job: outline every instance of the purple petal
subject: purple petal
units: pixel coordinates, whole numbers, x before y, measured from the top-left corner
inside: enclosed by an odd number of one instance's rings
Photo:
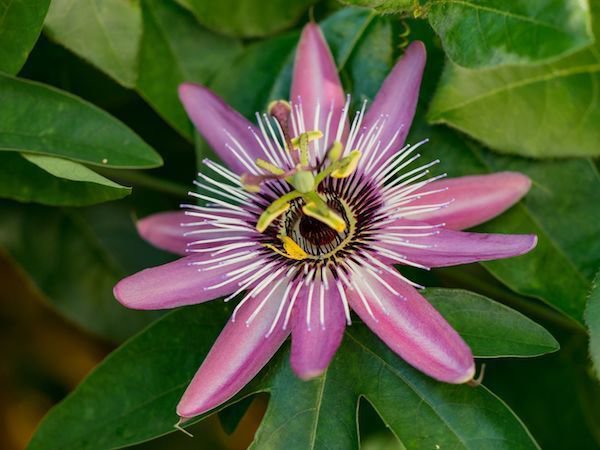
[[[458,384],[467,382],[473,378],[475,369],[473,356],[470,349],[459,335],[431,305],[413,287],[384,271],[379,275],[392,287],[397,294],[393,293],[380,282],[366,272],[362,274],[355,274],[352,281],[360,288],[371,311],[369,311],[355,288],[346,290],[348,300],[352,308],[371,330],[376,334],[395,352],[410,364],[426,374],[440,381]],[[364,286],[368,283],[371,290]]]
[[[370,128],[383,116],[385,117],[385,124],[379,138],[381,142],[380,151],[385,153],[381,156],[376,155],[380,162],[383,162],[399,150],[403,145],[410,128],[416,109],[421,81],[426,61],[426,52],[424,44],[418,40],[409,45],[404,54],[387,77],[366,114],[363,123],[363,127]],[[394,138],[395,133],[399,130],[398,135]]]
[[[297,103],[299,98],[301,99],[304,121],[307,130],[318,129],[325,133],[327,117],[331,107],[333,112],[327,146],[332,142],[340,119],[342,109],[345,103],[345,97],[334,60],[318,25],[311,22],[304,27],[297,49],[291,89],[291,103]],[[320,114],[315,122],[316,105],[320,105]]]
[[[211,258],[210,254],[206,253],[196,256],[190,256],[156,267],[146,269],[122,280],[114,287],[113,292],[117,300],[128,308],[144,310],[164,309],[205,302],[232,293],[238,288],[235,281],[227,282],[226,273],[243,266],[246,262],[224,266],[212,265],[197,265],[193,263],[205,262]]]
[[[188,254],[186,250],[188,243],[194,240],[194,236],[185,237],[184,233],[190,229],[183,228],[181,224],[197,221],[196,218],[185,215],[184,211],[170,211],[151,215],[140,220],[136,223],[137,229],[141,237],[156,247],[164,250],[184,256]]]
[[[449,206],[432,212],[411,216],[411,219],[420,220],[432,223],[444,223],[447,228],[459,230],[472,227],[487,221],[500,214],[520,200],[528,191],[531,185],[531,180],[525,175],[515,172],[502,172],[487,175],[469,176],[451,179],[440,180],[427,185],[415,193],[445,189],[445,191],[425,196],[412,202],[411,206],[416,205],[439,204],[450,202]]]
[[[179,96],[188,115],[197,129],[221,159],[233,171],[239,174],[249,171],[248,167],[241,162],[241,158],[251,166],[256,158],[264,158],[264,154],[257,142],[252,131],[253,130],[258,133],[255,127],[245,118],[226,104],[221,98],[205,87],[190,83],[184,83],[179,86]],[[241,154],[245,149],[246,157]]]
[[[323,321],[321,325],[321,305],[320,284],[313,291],[313,295],[309,297],[309,287],[303,287],[296,302],[292,318],[292,333],[291,366],[295,373],[302,379],[307,380],[318,376],[326,370],[342,340],[346,323],[345,315],[342,300],[338,291],[334,285],[323,291]],[[310,297],[310,315],[308,311],[309,306]]]
[[[192,216],[186,215],[184,211],[171,211],[151,215],[137,222],[137,228],[141,237],[158,248],[184,256],[190,255],[190,251],[211,246],[218,246],[218,243],[202,243],[201,241],[230,238],[237,241],[243,237],[251,238],[251,232],[235,231],[219,228],[208,222],[198,225],[185,227],[181,224],[197,223],[200,219]],[[213,211],[213,215],[238,219],[238,216],[229,215],[221,211]],[[211,230],[210,234],[196,233],[200,231],[207,231]]]
[[[429,267],[443,267],[470,263],[474,262],[507,258],[525,254],[534,248],[537,243],[537,235],[471,233],[438,228],[432,236],[403,236],[404,243],[386,243],[382,246],[404,256],[408,260]],[[427,225],[421,222],[405,220],[396,222],[395,225]]]
[[[283,315],[277,318],[283,295],[283,287],[279,287],[270,297],[249,325],[246,322],[270,292],[269,288],[254,298],[250,298],[239,310],[235,316],[235,321],[228,322],[186,390],[177,407],[177,414],[185,418],[197,416],[218,406],[239,392],[261,369],[271,358],[289,335],[289,330],[284,330],[282,324]],[[268,336],[269,331],[276,320],[277,324]]]

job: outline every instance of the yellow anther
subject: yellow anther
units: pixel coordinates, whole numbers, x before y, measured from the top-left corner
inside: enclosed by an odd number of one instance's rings
[[[338,166],[330,175],[334,178],[345,178],[349,176],[354,172],[357,167],[359,160],[361,156],[361,152],[357,150],[353,150],[349,155],[343,158],[339,161]]]
[[[266,229],[273,221],[290,208],[289,201],[301,196],[300,192],[294,190],[284,195],[270,204],[263,212],[257,221],[256,228],[261,233],[265,231]]]
[[[272,204],[262,213],[257,222],[256,228],[260,233],[264,232],[269,225],[282,214],[290,208],[290,204],[286,202],[277,205],[278,201],[276,201]]]
[[[328,158],[330,162],[337,162],[340,158],[341,154],[343,150],[343,146],[341,142],[337,141],[334,141],[331,146],[327,154]]]
[[[279,239],[283,242],[284,251],[282,251],[273,245],[271,244],[263,244],[265,247],[270,249],[276,253],[287,258],[297,260],[303,260],[308,258],[309,256],[294,240],[287,236],[279,236]]]
[[[318,220],[338,232],[342,232],[346,229],[346,225],[343,218],[329,208],[325,209],[319,208],[317,204],[313,203],[308,203],[301,208],[305,214]]]
[[[285,174],[285,171],[271,163],[260,158],[258,158],[255,162],[256,166],[260,168],[269,172],[274,175],[281,175]]]
[[[323,137],[323,133],[321,131],[317,130],[311,130],[313,131],[308,131],[299,135],[298,137],[293,138],[291,142],[292,142],[293,147],[296,149],[300,148],[301,140],[304,135],[307,140],[307,142],[311,142],[319,139]]]
[[[283,244],[284,249],[286,253],[289,258],[297,260],[301,260],[305,259],[309,256],[293,239],[288,236],[279,236]]]
[[[304,195],[304,198],[306,202],[302,209],[305,214],[318,220],[338,232],[342,232],[346,229],[346,224],[343,218],[327,205],[327,204],[315,191]]]

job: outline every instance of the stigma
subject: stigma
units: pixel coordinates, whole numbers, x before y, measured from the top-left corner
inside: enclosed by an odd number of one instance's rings
[[[304,215],[314,219],[337,233],[346,231],[347,223],[337,210],[330,206],[324,193],[319,191],[319,187],[326,178],[346,178],[356,171],[361,154],[359,150],[352,150],[344,157],[344,145],[340,142],[335,140],[327,151],[323,160],[311,165],[311,143],[323,138],[323,133],[319,130],[305,131],[292,138],[290,126],[291,105],[287,101],[279,100],[271,103],[268,108],[268,112],[275,120],[279,126],[284,149],[290,154],[293,165],[289,167],[281,167],[262,159],[256,159],[255,164],[263,173],[258,175],[246,174],[241,175],[241,183],[247,191],[256,193],[261,191],[261,184],[274,180],[281,180],[287,183],[291,190],[273,201],[262,213],[257,220],[256,229],[262,233],[277,219],[289,210],[292,202],[299,203]],[[292,259],[304,259],[309,256],[289,237],[285,236],[282,242],[284,250],[282,254]]]

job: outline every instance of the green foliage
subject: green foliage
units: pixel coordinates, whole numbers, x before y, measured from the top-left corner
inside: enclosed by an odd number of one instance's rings
[[[221,36],[200,26],[191,14],[173,1],[149,0],[126,2],[119,0],[88,0],[80,2],[58,0],[54,2],[46,22],[46,28],[50,37],[109,75],[124,86],[136,89],[157,111],[160,115],[183,135],[191,140],[192,128],[177,97],[177,86],[184,81],[207,83],[219,69],[240,53],[241,45],[239,41]],[[88,25],[81,27],[81,19]]]
[[[126,208],[107,205],[90,209],[64,209],[50,208],[34,205],[24,207],[3,200],[0,204],[0,245],[29,275],[35,285],[52,300],[52,304],[68,318],[85,328],[117,343],[132,335],[161,314],[157,312],[141,312],[128,310],[115,301],[112,295],[112,287],[124,276],[149,265],[165,262],[164,257],[144,244],[137,236]]]
[[[289,370],[287,351],[280,352],[279,357],[230,403],[259,392],[271,392],[269,408],[252,447],[259,449],[294,449],[357,448],[356,414],[359,396],[365,396],[408,449],[430,448],[441,442],[462,449],[481,449],[493,444],[494,448],[519,449],[538,448],[532,438],[507,406],[487,389],[443,384],[430,379],[404,363],[360,323],[350,327],[332,364],[324,375],[310,382],[302,382]],[[47,417],[30,444],[30,450],[57,448],[99,449],[124,446],[172,432],[177,418],[173,412],[177,401],[229,315],[230,309],[219,301],[173,311],[114,352],[79,386],[77,390]],[[439,305],[444,301],[446,318],[464,337],[477,356],[527,356],[556,350],[557,344],[546,331],[520,314],[483,297],[462,291],[432,289],[425,293]],[[480,314],[489,314],[496,319],[493,324],[480,322]],[[490,335],[505,336],[499,340],[489,340]]]
[[[589,352],[596,372],[596,376],[600,379],[600,270],[596,275],[592,285],[585,314],[585,321],[588,328],[590,337],[589,348]]]
[[[538,158],[551,157],[600,156],[600,129],[597,125],[600,120],[600,98],[598,94],[600,79],[600,63],[598,57],[600,46],[598,39],[595,45],[564,58],[532,66],[510,66],[481,71],[468,70],[453,64],[448,64],[430,108],[429,119],[434,123],[444,123],[467,133],[494,149],[503,152]],[[600,26],[600,4],[592,2],[595,29]]]
[[[539,62],[572,53],[594,42],[589,8],[585,2],[574,0],[540,0],[536,1],[520,0],[505,1],[499,0],[339,0],[348,5],[369,7],[382,14],[397,14],[427,19],[440,38],[448,57],[461,66],[472,68],[482,68],[506,65],[525,65]]]
[[[0,74],[0,167],[0,196],[27,202],[34,202],[59,206],[80,206],[122,198],[130,193],[130,189],[108,180],[80,163],[115,168],[141,168],[154,167],[163,163],[161,157],[125,125],[98,108],[70,94],[36,83]]]
[[[220,36],[197,25],[193,17],[179,6],[164,0],[148,0],[143,2],[143,24],[144,32],[139,55],[139,75],[136,86],[141,95],[173,126],[190,140],[192,136],[192,128],[177,96],[177,86],[184,81],[205,84],[223,67],[241,51],[241,44],[236,40]]]
[[[162,158],[140,138],[126,126],[98,108],[68,93],[30,81],[0,75],[0,122],[3,126],[0,130],[0,151],[23,151],[65,158],[92,165],[116,168],[148,168],[162,165]]]
[[[457,64],[471,68],[478,68],[502,65],[525,65],[573,52],[592,43],[594,39],[592,32],[589,11],[585,3],[577,0],[540,0],[536,1],[524,0],[474,0],[470,1],[454,0],[432,0],[427,3],[428,17],[430,24],[440,37],[447,55]]]
[[[429,301],[467,340],[472,349],[476,349],[477,357],[528,357],[541,355],[558,350],[558,344],[550,334],[543,328],[524,316],[509,308],[480,295],[456,289],[431,289],[426,289],[423,293]]]
[[[0,3],[0,71],[15,75],[21,68],[25,62],[41,31],[43,22],[51,0],[6,0]]]
[[[126,1],[118,0],[53,0],[45,22],[46,29],[51,38],[65,46],[70,50],[88,60],[122,84],[129,87],[134,86],[137,76],[137,54],[142,33],[141,14],[139,0],[130,0]]]
[[[415,10],[419,4],[418,0],[341,0],[342,3],[352,6],[368,7],[373,9],[379,13],[386,14],[405,14]]]
[[[0,197],[9,198],[25,202],[34,202],[56,206],[81,206],[119,199],[129,194],[131,189],[120,185],[94,172],[85,166],[75,162],[50,156],[11,152],[0,152]]]
[[[182,5],[192,11],[199,22],[208,28],[226,35],[240,37],[260,37],[284,30],[294,24],[309,7],[318,0],[272,0],[267,2],[259,0],[222,0],[215,2],[208,0],[175,0]]]

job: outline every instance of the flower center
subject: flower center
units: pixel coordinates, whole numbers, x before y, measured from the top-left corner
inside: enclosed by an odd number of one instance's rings
[[[241,176],[241,183],[249,192],[260,192],[262,183],[272,180],[283,180],[289,184],[292,190],[274,200],[261,214],[256,224],[256,229],[263,234],[274,221],[291,209],[292,203],[301,205],[303,216],[311,217],[332,230],[318,234],[324,237],[346,232],[347,224],[336,209],[330,206],[326,198],[318,190],[321,183],[329,177],[340,179],[349,177],[356,170],[361,153],[356,149],[343,156],[344,149],[342,143],[334,142],[328,150],[324,160],[311,165],[309,152],[310,142],[323,138],[323,133],[318,130],[304,132],[292,139],[289,124],[291,106],[286,101],[274,101],[269,107],[269,112],[279,125],[283,138],[282,146],[290,153],[294,163],[294,167],[278,167],[272,162],[261,159],[256,160],[256,166],[267,173],[253,174],[246,173]],[[294,259],[305,259],[306,254],[298,244],[286,235],[282,238],[285,251],[281,253]],[[305,218],[304,229],[314,227]]]
[[[315,218],[305,213],[303,209],[303,200],[297,200],[293,202],[290,208],[282,217],[278,237],[285,244],[288,239],[298,246],[297,250],[303,252],[303,258],[293,258],[297,259],[304,259],[321,260],[329,258],[345,247],[355,234],[356,222],[351,210],[343,201],[330,193],[323,193],[327,206],[337,213],[344,222],[345,228],[340,231],[334,229]]]

